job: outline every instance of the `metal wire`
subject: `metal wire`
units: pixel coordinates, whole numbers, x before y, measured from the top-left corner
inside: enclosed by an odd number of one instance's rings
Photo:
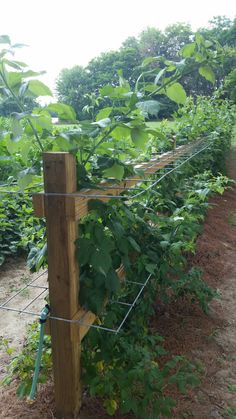
[[[44,271],[22,288],[0,305],[0,309],[19,313],[20,314],[26,314],[35,316],[39,316],[39,313],[27,310],[29,306],[35,302],[39,298],[48,290],[48,287],[33,284],[48,271]],[[157,184],[168,175],[178,169],[184,164],[206,149],[209,148],[210,144],[207,145],[189,156],[190,155],[183,155],[179,156],[180,162],[176,161],[172,167],[162,167],[161,169],[168,170],[155,181],[151,180],[152,184],[135,195],[129,196],[98,195],[94,194],[89,195],[77,193],[68,194],[54,193],[47,193],[44,195],[56,195],[77,196],[84,197],[88,199],[95,198],[119,198],[132,200],[142,195],[153,188]],[[125,315],[119,325],[117,329],[116,329],[94,324],[87,324],[82,321],[84,320],[75,320],[67,319],[51,315],[49,319],[78,324],[87,327],[91,327],[107,331],[118,334],[138,300],[144,289],[148,283],[152,275],[150,274],[144,283],[133,281],[125,281],[128,283],[140,286],[140,289],[137,294],[132,303],[128,303],[121,301],[111,301],[112,304],[119,304],[129,307]],[[28,288],[40,289],[40,293],[29,302],[23,309],[19,309],[6,306],[15,298]],[[135,188],[125,188],[115,187],[118,189],[124,189],[135,190]],[[6,193],[17,193],[12,191],[3,191]],[[139,179],[140,183],[145,180]]]
[[[0,305],[0,309],[7,311],[15,312],[19,314],[25,314],[33,316],[39,316],[41,311],[37,312],[27,310],[29,306],[39,299],[49,288],[44,286],[38,285],[31,285],[44,275],[48,271],[44,271],[25,286],[19,290],[12,296],[6,301]],[[102,325],[90,324],[82,321],[83,319],[78,320],[68,319],[56,316],[50,315],[49,319],[53,320],[62,321],[68,323],[77,324],[82,326],[95,328],[114,333],[119,333],[130,313],[147,284],[151,277],[151,273],[144,283],[133,281],[124,281],[128,283],[140,286],[140,289],[131,304],[126,302],[113,300],[109,303],[121,305],[129,307],[122,320],[117,328],[112,328],[106,327]],[[29,302],[22,309],[13,307],[8,307],[7,304],[12,301],[23,291],[29,287],[38,288],[40,289],[40,293],[36,296]]]
[[[142,191],[138,193],[131,196],[125,195],[93,194],[95,193],[87,194],[78,192],[72,193],[45,192],[44,195],[47,196],[56,196],[79,197],[87,199],[87,200],[92,199],[106,199],[104,198],[111,199],[123,199],[131,201],[144,194],[158,184],[165,177],[179,168],[188,161],[190,160],[203,151],[210,147],[210,143],[208,145],[199,150],[198,150],[193,154],[189,156],[190,155],[179,156],[186,159],[182,161],[160,177],[149,186],[145,189],[142,189]],[[123,190],[127,189],[131,191],[132,191],[132,187],[128,188],[122,188]],[[140,179],[139,182],[141,183],[145,180]],[[134,182],[134,179],[129,180]],[[155,175],[153,174],[152,173],[148,175]],[[34,194],[37,195],[37,193]]]
[[[6,301],[2,304],[0,304],[0,309],[4,308],[4,306],[5,306],[11,301],[15,298],[21,293],[33,284],[37,280],[42,277],[46,272],[47,274],[47,270],[46,270],[43,272],[35,278],[22,288],[19,290],[12,296]],[[36,285],[35,288],[37,287]]]

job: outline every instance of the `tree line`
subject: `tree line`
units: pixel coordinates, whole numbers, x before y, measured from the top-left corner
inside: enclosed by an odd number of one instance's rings
[[[167,60],[177,61],[181,66],[180,50],[186,45],[193,41],[194,33],[190,25],[182,22],[167,26],[163,32],[157,28],[149,27],[142,31],[138,37],[128,37],[118,50],[101,53],[98,57],[93,58],[86,67],[78,65],[71,68],[64,68],[60,73],[56,81],[56,91],[59,101],[72,106],[76,112],[78,120],[93,119],[94,112],[100,108],[99,90],[107,84],[119,85],[119,74],[127,80],[133,89],[138,74],[140,74],[140,64],[147,57],[163,56]],[[199,28],[198,33],[207,39],[217,41],[222,49],[222,61],[221,66],[217,64],[214,70],[215,74],[215,81],[214,85],[209,81],[205,79],[196,71],[194,77],[185,75],[181,81],[188,95],[194,96],[199,95],[211,96],[215,88],[221,88],[221,95],[236,102],[236,71],[235,67],[236,61],[236,18],[232,20],[224,16],[218,16],[209,21],[209,28]],[[161,109],[159,113],[160,118],[169,118],[177,108],[176,104],[163,94]],[[6,116],[13,112],[17,111],[11,102],[11,101],[0,102],[0,115]],[[26,107],[33,108],[35,102],[26,103]]]

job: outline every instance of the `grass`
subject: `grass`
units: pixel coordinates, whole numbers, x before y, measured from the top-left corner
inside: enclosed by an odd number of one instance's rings
[[[164,124],[169,127],[174,129],[175,127],[176,121],[172,120],[172,121],[165,119],[161,121],[146,121],[147,125],[152,128],[159,128],[161,124]],[[61,130],[67,130],[72,129],[77,127],[77,124],[54,124],[55,128],[57,128]],[[236,131],[235,134],[236,136]]]
[[[230,225],[236,226],[236,217],[234,216],[232,216],[228,221]]]
[[[159,128],[161,124],[167,124],[165,125],[173,129],[174,129],[176,124],[176,121],[171,121],[164,119],[166,120],[158,121],[149,121],[145,123],[151,128]]]

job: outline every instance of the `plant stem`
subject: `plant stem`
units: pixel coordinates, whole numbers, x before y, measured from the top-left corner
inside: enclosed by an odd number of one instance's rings
[[[15,94],[12,89],[9,85],[6,79],[4,72],[4,67],[2,66],[3,72],[1,71],[0,70],[0,74],[5,85],[10,92],[12,96],[15,100],[21,111],[24,112],[25,110],[23,105],[20,100]],[[44,149],[37,132],[35,128],[32,123],[32,121],[28,118],[26,118],[27,121],[31,127],[35,137],[37,144],[38,142],[39,147],[42,152],[44,151]]]

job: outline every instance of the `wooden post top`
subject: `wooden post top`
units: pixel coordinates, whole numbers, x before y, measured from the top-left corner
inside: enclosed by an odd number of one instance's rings
[[[76,172],[76,161],[75,156],[67,152],[62,152],[58,153],[52,152],[43,153],[44,184],[45,192],[54,193],[71,193],[76,192],[77,188],[76,181],[77,183]]]

